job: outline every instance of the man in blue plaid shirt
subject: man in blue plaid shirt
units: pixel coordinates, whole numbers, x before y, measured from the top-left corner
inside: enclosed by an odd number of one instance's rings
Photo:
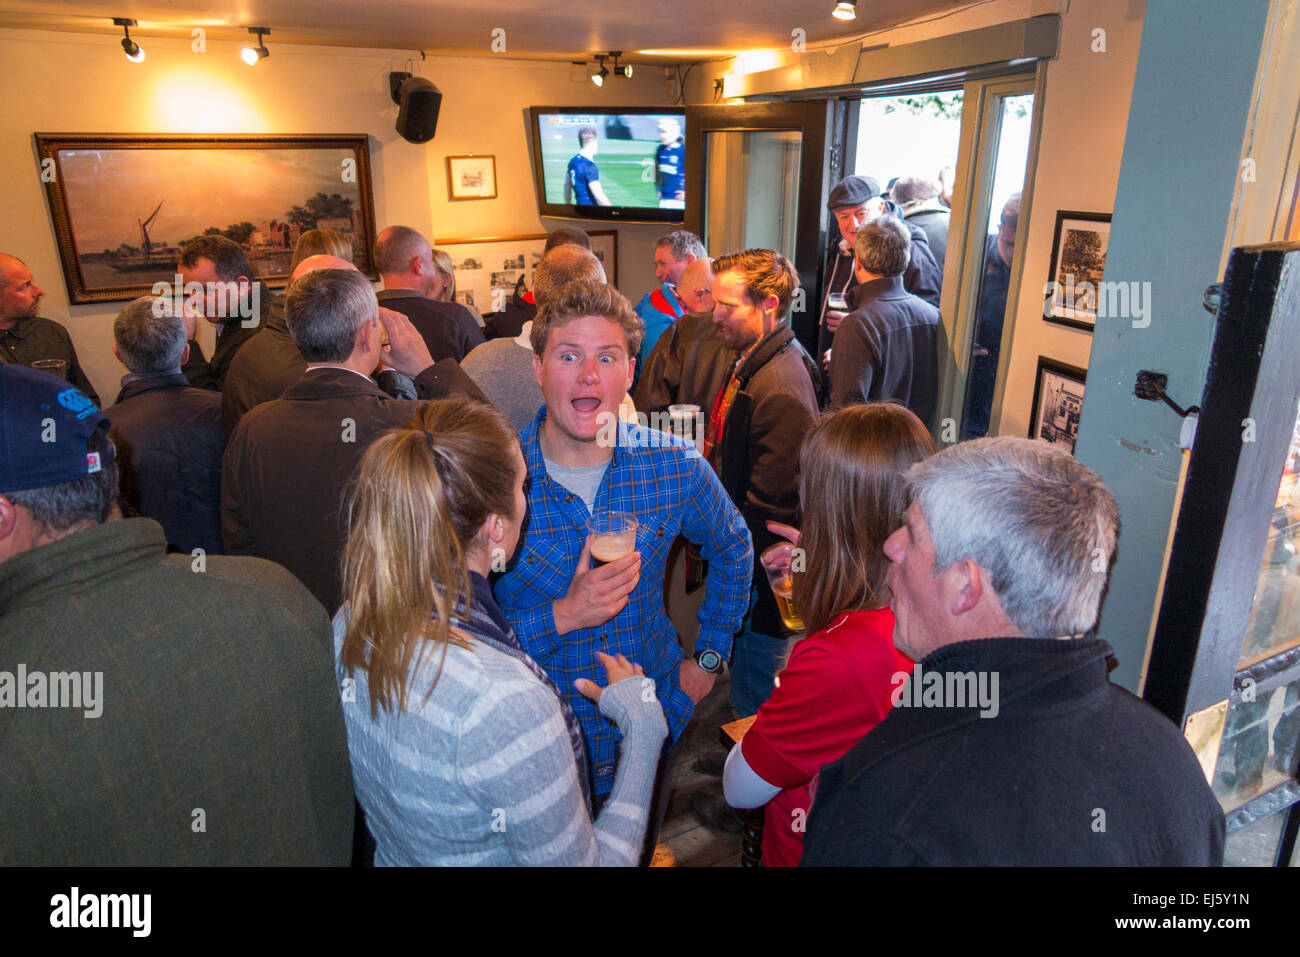
[[[555,299],[541,305],[531,332],[535,367],[546,403],[520,436],[528,472],[528,516],[517,556],[495,585],[496,596],[526,650],[568,696],[585,734],[598,802],[611,791],[615,771],[617,731],[574,687],[575,679],[598,673],[596,653],[625,654],[654,679],[670,733],[651,805],[646,846],[651,850],[667,801],[671,764],[695,705],[708,694],[746,611],[752,566],[751,534],[709,465],[689,443],[664,433],[617,420],[617,410],[631,383],[643,325],[619,291],[602,283],[572,283]],[[710,569],[694,658],[685,658],[665,609],[663,591],[668,552],[679,534],[700,545]],[[636,552],[592,569],[586,524],[593,511],[625,511],[637,517]]]

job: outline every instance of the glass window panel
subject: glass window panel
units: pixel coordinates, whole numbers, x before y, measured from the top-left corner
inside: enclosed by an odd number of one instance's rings
[[[1225,846],[1224,866],[1234,866],[1272,867],[1274,863],[1278,845],[1289,808],[1243,828],[1228,836]]]
[[[750,248],[774,248],[793,260],[796,239],[802,136],[798,131],[763,131],[711,131],[705,134],[707,163],[704,241],[711,254],[718,255]]]
[[[1239,670],[1300,645],[1300,558],[1297,553],[1300,543],[1300,415],[1298,415],[1275,503],[1269,535],[1266,544],[1250,620],[1245,633]]]
[[[1297,749],[1300,744],[1300,678],[1293,682],[1256,695],[1253,701],[1241,700],[1232,703],[1228,710],[1213,783],[1214,790],[1226,812],[1231,812],[1253,798],[1282,783],[1296,772]]]
[[[964,415],[963,438],[986,436],[989,430],[1001,343],[1003,338],[1011,264],[1019,226],[1019,198],[1026,172],[1033,107],[1033,94],[1024,94],[1002,98],[1000,114],[994,180],[987,217],[988,229],[981,269],[981,278],[974,336],[971,344],[968,387]],[[1014,196],[1016,201],[1012,208],[1007,207]]]

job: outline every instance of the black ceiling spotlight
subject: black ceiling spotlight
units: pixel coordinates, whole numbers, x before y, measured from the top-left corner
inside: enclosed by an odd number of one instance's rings
[[[121,41],[121,45],[128,60],[137,63],[142,62],[145,58],[145,52],[129,35],[129,27],[137,25],[137,20],[128,18],[113,18],[114,25],[124,27],[124,37]]]
[[[241,52],[241,57],[245,63],[251,66],[255,65],[270,54],[264,43],[264,37],[271,32],[268,28],[252,27],[247,30],[257,37],[257,47],[245,46]]]
[[[611,51],[610,55],[614,60],[613,74],[630,79],[633,74],[633,67],[629,65],[620,66],[617,59],[622,55],[622,51]]]
[[[593,83],[598,87],[602,87],[605,79],[609,75],[610,71],[605,66],[605,56],[596,56],[600,67],[599,71],[592,74],[590,78]]]

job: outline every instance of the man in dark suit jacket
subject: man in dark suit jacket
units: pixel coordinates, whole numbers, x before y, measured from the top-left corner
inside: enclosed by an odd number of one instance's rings
[[[88,398],[59,379],[21,366],[0,365],[0,547],[0,672],[27,674],[17,687],[32,702],[31,678],[49,678],[43,707],[5,708],[0,749],[6,789],[0,814],[0,861],[17,866],[346,865],[350,859],[354,808],[348,748],[328,622],[312,596],[282,568],[257,559],[167,554],[163,528],[148,517],[105,521],[118,495],[117,464],[105,417]]]
[[[221,554],[220,479],[225,437],[221,427],[221,397],[214,392],[192,388],[179,370],[189,353],[184,320],[167,309],[156,315],[155,303],[170,304],[150,296],[135,300],[121,311],[114,322],[114,355],[129,369],[112,410],[112,436],[117,446],[123,499],[139,514],[162,524],[169,544],[185,553],[201,547],[207,554]]]
[[[253,270],[241,246],[223,236],[209,235],[195,239],[183,248],[178,261],[177,273],[186,288],[195,282],[204,287],[204,294],[189,301],[206,319],[216,326],[216,347],[210,360],[206,358],[197,340],[196,317],[188,315],[186,319],[190,351],[182,370],[191,386],[221,392],[230,365],[240,348],[261,329],[261,311],[274,300],[273,294],[254,278]]]
[[[223,536],[228,553],[256,555],[274,560],[296,574],[332,616],[340,602],[339,558],[347,532],[339,509],[348,480],[367,445],[381,432],[408,422],[419,402],[391,398],[371,380],[370,373],[381,361],[413,378],[420,398],[438,398],[456,391],[487,401],[452,358],[434,364],[422,337],[405,317],[380,310],[369,281],[353,268],[312,271],[291,284],[286,296],[286,322],[308,369],[279,399],[258,406],[242,418],[226,449],[222,482]],[[380,344],[385,328],[392,345]]]
[[[430,354],[436,359],[451,357],[459,362],[472,349],[485,341],[483,333],[469,311],[461,304],[427,298],[439,274],[433,261],[432,246],[419,232],[409,227],[397,225],[381,231],[376,243],[375,260],[385,288],[378,296],[379,303],[408,317],[424,339]]]

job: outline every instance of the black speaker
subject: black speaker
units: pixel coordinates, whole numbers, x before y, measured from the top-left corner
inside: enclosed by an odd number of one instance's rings
[[[407,141],[415,143],[425,143],[434,137],[440,110],[442,95],[436,86],[425,78],[411,76],[402,81],[395,98],[399,104],[399,112],[396,123],[396,131]]]

